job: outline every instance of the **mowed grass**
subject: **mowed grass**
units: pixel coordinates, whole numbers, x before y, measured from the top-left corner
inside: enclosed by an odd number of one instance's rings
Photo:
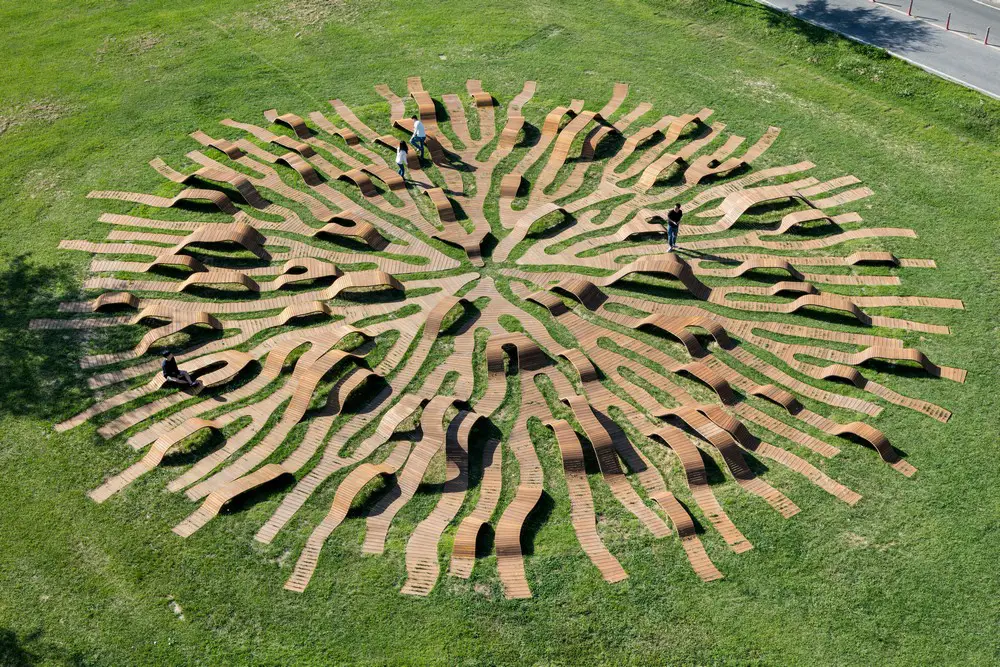
[[[4,63],[0,73],[0,580],[0,664],[317,664],[649,664],[722,662],[776,664],[990,664],[1000,661],[1000,583],[995,562],[1000,545],[996,475],[1000,244],[998,240],[1000,104],[751,3],[700,0],[646,3],[528,2],[292,2],[5,3],[0,10]],[[731,132],[755,139],[772,123],[784,131],[767,156],[774,163],[813,160],[817,178],[854,173],[877,192],[859,207],[868,225],[913,227],[920,237],[866,245],[938,260],[938,270],[902,269],[902,294],[961,298],[967,311],[905,311],[908,317],[952,325],[954,334],[913,339],[935,362],[970,370],[965,386],[921,377],[879,376],[893,389],[938,403],[956,413],[947,425],[892,406],[874,421],[920,470],[905,480],[863,449],[849,446],[823,469],[865,496],[851,509],[786,471],[772,467],[767,477],[804,509],[789,521],[728,485],[716,493],[756,548],[737,557],[710,531],[704,543],[727,579],[706,585],[693,576],[676,539],[653,540],[595,484],[602,534],[631,577],[615,586],[604,584],[575,543],[556,444],[541,428],[533,430],[554,501],[534,530],[526,569],[536,597],[528,601],[504,602],[492,558],[482,560],[470,582],[445,576],[427,600],[400,596],[405,538],[432,505],[433,496],[421,496],[397,517],[383,557],[360,557],[363,521],[351,518],[327,543],[312,585],[302,596],[281,589],[312,525],[330,505],[332,484],[269,546],[258,545],[251,537],[277,504],[277,493],[246,503],[185,541],[169,532],[193,507],[163,487],[176,472],[154,472],[102,507],[84,493],[136,459],[121,439],[105,443],[89,425],[58,435],[51,428],[90,400],[77,361],[84,351],[78,336],[27,334],[29,319],[50,315],[84,280],[88,256],[56,249],[61,238],[104,239],[108,229],[96,217],[110,206],[84,198],[91,189],[157,190],[163,182],[145,163],[158,155],[179,166],[195,128],[214,134],[222,117],[260,123],[267,107],[304,114],[339,96],[369,120],[388,112],[371,86],[385,81],[401,92],[409,75],[420,75],[431,93],[462,92],[469,77],[507,103],[528,78],[540,82],[530,113],[579,97],[599,109],[617,80],[632,83],[628,104],[649,99],[660,115],[712,107]],[[672,487],[683,488],[675,463],[661,457]]]

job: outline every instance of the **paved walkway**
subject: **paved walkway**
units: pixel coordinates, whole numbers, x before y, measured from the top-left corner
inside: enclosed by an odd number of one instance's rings
[[[912,16],[907,16],[910,0],[880,0],[876,3],[866,0],[759,0],[764,4],[865,43],[883,48],[898,57],[935,74],[1000,99],[1000,0],[913,0]],[[992,26],[989,45],[984,45],[987,29]],[[951,15],[950,31],[945,30],[949,11]]]

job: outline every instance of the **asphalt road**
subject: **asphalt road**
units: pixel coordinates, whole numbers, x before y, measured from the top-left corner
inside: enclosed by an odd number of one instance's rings
[[[913,0],[912,16],[907,15],[909,0],[761,0],[766,5],[860,41],[883,48],[898,57],[935,74],[1000,99],[1000,0]],[[987,30],[991,25],[990,46],[983,43]],[[950,31],[944,30],[951,12]]]

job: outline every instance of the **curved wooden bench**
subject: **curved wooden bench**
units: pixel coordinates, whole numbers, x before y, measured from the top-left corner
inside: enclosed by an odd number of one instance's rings
[[[449,574],[467,579],[471,576],[476,556],[476,543],[481,530],[490,520],[498,504],[502,488],[501,457],[497,455],[499,444],[498,440],[488,440],[484,446],[482,456],[482,466],[483,474],[480,484],[480,495],[475,509],[463,519],[455,534]]]
[[[200,311],[176,309],[169,305],[154,305],[143,308],[131,319],[130,324],[138,324],[147,319],[161,320],[201,324],[205,324],[217,329],[222,329],[221,322],[213,315],[204,311]]]
[[[530,294],[525,297],[527,301],[531,301],[540,305],[545,308],[553,315],[557,317],[569,311],[569,309],[561,299],[550,291],[545,290],[541,290]]]
[[[355,219],[353,215],[341,213],[334,216],[322,227],[315,229],[311,235],[315,237],[325,234],[336,236],[341,236],[358,240],[377,251],[385,249],[390,243],[377,228],[367,221]]]
[[[523,176],[519,173],[513,173],[505,175],[501,180],[500,191],[500,199],[512,199],[516,198],[523,183],[525,182]]]
[[[777,269],[785,271],[795,280],[802,281],[806,279],[803,274],[784,258],[763,256],[744,261],[735,267],[728,269],[698,269],[701,274],[731,278],[740,277],[750,272],[765,269]],[[697,260],[699,264],[705,260]]]
[[[170,254],[177,254],[188,246],[195,244],[233,243],[241,246],[261,259],[270,260],[271,256],[263,246],[267,239],[256,228],[243,223],[237,222],[235,223],[212,223],[201,225],[170,250]]]
[[[784,517],[789,518],[801,511],[796,505],[779,491],[755,475],[747,465],[740,449],[731,435],[716,425],[697,409],[693,407],[682,407],[657,413],[658,418],[676,417],[681,420],[718,450],[737,483],[747,491],[763,499]]]
[[[717,320],[708,315],[700,315],[690,316],[686,315],[673,318],[675,325],[680,327],[689,328],[693,327],[705,330],[716,342],[721,347],[727,350],[735,347],[735,343],[730,337],[724,326]]]
[[[594,450],[603,476],[616,499],[629,511],[656,537],[664,537],[670,533],[665,523],[644,503],[626,478],[618,460],[618,455],[613,445],[611,435],[598,419],[593,407],[589,403],[586,397],[575,395],[570,396],[561,396],[560,400],[570,408]]]
[[[345,275],[336,265],[313,258],[296,258],[287,261],[282,268],[282,274],[271,283],[272,289],[280,289],[287,285],[299,282],[310,281],[330,277],[338,278]],[[301,271],[293,271],[301,268]]]
[[[278,135],[264,128],[251,124],[238,122],[231,119],[225,119],[219,122],[223,125],[243,130],[251,134],[262,141],[268,142],[282,147],[290,151],[297,153],[306,159],[317,155],[315,151],[310,145],[296,139],[283,135]]]
[[[324,182],[314,167],[299,155],[293,152],[289,152],[275,158],[275,162],[290,167],[299,174],[307,185],[312,186],[317,186]]]
[[[366,521],[366,533],[361,552],[368,554],[383,553],[386,536],[393,519],[403,506],[411,500],[424,476],[432,458],[445,444],[445,429],[443,422],[445,412],[455,404],[455,397],[436,396],[425,406],[421,419],[423,438],[414,448],[406,466],[397,478],[396,482],[399,492],[387,493],[369,511]]]
[[[456,222],[456,218],[450,200],[441,188],[436,187],[423,190],[423,193],[427,195],[437,212],[438,217],[442,223],[451,222]]]
[[[929,375],[964,383],[967,374],[967,370],[948,367],[943,367],[933,363],[924,353],[917,349],[895,346],[876,345],[852,354],[827,349],[821,358],[852,366],[857,366],[874,359],[880,359],[892,361],[909,361],[920,365]]]
[[[359,145],[360,139],[350,128],[341,128],[336,126],[328,120],[322,112],[311,112],[309,118],[328,134],[340,136],[349,146]]]
[[[851,254],[844,258],[844,263],[848,265],[869,264],[887,264],[893,266],[900,266],[901,262],[896,256],[889,252],[863,251],[859,251]]]
[[[648,273],[668,276],[680,281],[695,297],[704,300],[710,300],[712,290],[696,278],[689,264],[675,255],[663,255],[661,256],[648,256],[642,257],[627,265],[617,272],[607,277],[593,280],[594,284],[600,286],[609,286],[633,273]]]
[[[587,278],[579,277],[571,277],[563,280],[550,288],[553,291],[567,295],[579,302],[591,311],[595,311],[608,299],[607,295],[603,292]]]
[[[246,176],[236,171],[217,167],[203,167],[190,174],[183,174],[171,168],[160,158],[155,158],[149,163],[156,171],[169,180],[181,184],[188,184],[193,180],[198,179],[223,183],[236,189],[248,204],[259,209],[266,208],[271,204],[259,192]]]
[[[604,545],[596,528],[596,518],[592,495],[585,469],[583,450],[576,433],[566,420],[556,419],[544,423],[553,430],[560,449],[571,505],[571,519],[577,539],[587,556],[598,569],[605,580],[612,583],[624,580],[628,575],[617,560]]]
[[[205,428],[220,430],[224,425],[219,421],[200,418],[191,418],[182,424],[156,440],[143,458],[122,472],[108,479],[100,486],[88,493],[89,497],[97,503],[102,503],[116,493],[123,489],[141,476],[156,468],[169,450],[186,438]]]
[[[98,296],[94,301],[92,307],[92,312],[98,312],[107,308],[118,306],[126,306],[133,309],[138,309],[140,304],[139,298],[132,294],[127,292],[108,292]]]
[[[546,215],[559,211],[566,213],[566,208],[550,202],[533,207],[523,212],[521,216],[516,222],[511,232],[498,243],[493,254],[495,261],[502,261],[506,259],[513,248],[526,237],[532,225]]]
[[[397,172],[385,166],[379,165],[366,165],[360,168],[362,171],[384,182],[387,188],[392,191],[402,190],[406,188],[406,182]]]
[[[203,262],[189,255],[171,254],[166,254],[158,256],[147,265],[142,272],[147,272],[153,268],[159,266],[178,266],[190,269],[194,272],[205,272],[211,270]]]
[[[437,582],[440,571],[438,559],[439,544],[444,531],[460,510],[468,487],[468,453],[470,432],[480,418],[475,412],[461,411],[448,426],[445,440],[446,462],[446,479],[439,502],[427,517],[416,526],[407,543],[405,560],[408,577],[401,590],[403,594],[427,596]]]
[[[691,356],[696,358],[706,356],[708,352],[697,339],[695,335],[679,324],[675,318],[655,313],[640,319],[634,327],[639,330],[648,330],[661,331],[667,333],[683,344]]]
[[[214,139],[199,129],[188,135],[204,146],[216,149],[223,153],[231,159],[236,160],[244,156],[246,154],[232,142],[225,139]]]
[[[684,174],[685,182],[692,186],[698,184],[707,177],[720,175],[749,165],[767,150],[777,138],[781,129],[773,126],[741,157],[725,159],[719,155],[713,156],[704,156],[693,161]],[[723,147],[719,152],[727,155],[732,152]]]
[[[331,315],[334,313],[324,301],[307,301],[292,304],[283,309],[277,319],[282,325],[287,324],[293,320],[302,317],[308,317],[318,315]]]
[[[180,284],[178,291],[183,291],[192,286],[213,285],[239,285],[252,292],[259,292],[261,288],[257,282],[240,271],[220,269],[212,269],[211,271],[195,273],[190,276]]]
[[[139,193],[135,193],[119,191],[91,191],[86,197],[93,199],[111,199],[136,203],[161,208],[170,208],[182,202],[188,202],[207,201],[215,205],[221,212],[234,215],[240,212],[226,194],[220,191],[194,188],[188,188],[171,198]]]
[[[290,577],[284,585],[284,589],[296,592],[304,592],[318,563],[319,554],[323,544],[329,536],[345,519],[357,495],[374,479],[379,476],[395,475],[406,460],[410,452],[409,442],[396,444],[387,458],[381,463],[363,463],[349,473],[337,488],[329,513],[316,527],[310,535]]]
[[[324,294],[324,298],[333,300],[341,291],[380,287],[386,287],[404,292],[405,288],[394,276],[379,270],[369,270],[347,273],[337,279],[334,283]]]
[[[482,89],[482,85],[480,80],[470,80],[466,81],[466,87],[468,92],[472,96],[477,107],[490,107],[494,106],[494,99],[492,95]]]
[[[345,172],[338,177],[338,180],[345,181],[356,185],[364,196],[369,198],[378,196],[379,193],[372,182],[368,174],[362,169],[358,168]]]
[[[705,384],[715,392],[723,403],[729,405],[736,402],[736,397],[730,385],[722,376],[709,366],[699,361],[695,361],[679,366],[674,372],[687,374]]]
[[[270,109],[263,112],[266,119],[271,123],[284,125],[293,131],[299,139],[309,139],[313,134],[302,118],[294,114],[288,113],[279,115],[276,109]]]
[[[419,118],[427,127],[436,129],[437,125],[437,119],[436,108],[433,100],[428,93],[424,91],[420,77],[408,77],[407,84],[408,91],[418,107]]]
[[[545,136],[554,138],[559,133],[563,118],[568,117],[572,119],[582,112],[584,103],[583,100],[573,100],[569,106],[559,106],[550,111],[546,116],[543,123],[542,131],[542,136]]]
[[[648,434],[650,438],[661,442],[670,448],[677,456],[684,470],[686,482],[695,502],[733,551],[739,553],[752,549],[752,545],[730,519],[714,495],[708,482],[707,474],[701,452],[687,437],[683,432],[671,425],[660,427]],[[680,535],[680,530],[674,520],[675,527]]]
[[[498,150],[505,154],[513,150],[517,143],[518,138],[525,124],[525,117],[518,115],[509,115],[500,136],[498,146]]]
[[[724,578],[723,574],[714,566],[697,535],[693,520],[689,514],[671,493],[667,492],[656,496],[657,502],[664,508],[681,539],[682,546],[686,553],[692,568],[702,581],[708,582]]]

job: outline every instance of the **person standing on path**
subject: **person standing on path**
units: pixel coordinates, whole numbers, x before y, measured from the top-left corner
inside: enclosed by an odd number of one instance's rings
[[[396,162],[398,169],[398,173],[400,176],[405,178],[405,168],[407,160],[408,148],[407,144],[405,142],[401,141],[397,150],[396,157]]]
[[[681,204],[675,203],[674,207],[667,212],[667,218],[668,252],[673,252],[677,246],[677,235],[679,230],[679,226],[683,213],[681,209]]]
[[[420,150],[420,157],[424,158],[424,151],[426,136],[426,131],[422,122],[417,116],[412,116],[410,119],[414,121],[413,128],[413,134],[411,138],[411,143]]]

